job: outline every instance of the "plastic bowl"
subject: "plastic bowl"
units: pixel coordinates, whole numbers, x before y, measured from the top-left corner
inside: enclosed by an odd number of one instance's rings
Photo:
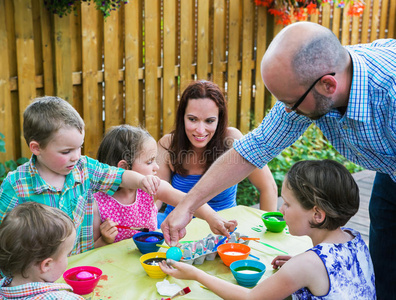
[[[217,250],[223,262],[226,266],[230,266],[231,263],[238,260],[246,259],[249,255],[251,250],[250,247],[244,244],[236,243],[228,243],[218,246]]]
[[[252,287],[256,285],[263,275],[265,273],[266,267],[263,263],[256,260],[240,260],[234,262],[230,265],[230,269],[234,277],[239,285],[246,287]]]
[[[286,223],[283,218],[283,215],[281,212],[267,212],[262,215],[262,220],[264,224],[269,231],[279,233],[277,232],[282,232],[286,226]],[[279,220],[279,218],[282,218],[282,220]]]
[[[144,262],[150,259],[162,258],[166,259],[166,253],[164,252],[151,252],[153,253],[148,253],[141,256],[140,258],[140,262],[149,277],[154,278],[162,278],[166,277],[166,274],[162,271],[158,265],[151,265]]]
[[[90,266],[78,266],[80,267],[75,267],[68,270],[64,272],[63,277],[67,284],[68,284],[73,288],[73,292],[80,295],[84,295],[92,293],[94,289],[97,285],[100,279],[102,274],[102,270],[96,267]],[[93,279],[78,280],[78,275],[82,272],[87,272],[93,275]],[[84,273],[85,276],[88,273]]]
[[[152,232],[142,232],[138,233],[133,236],[133,240],[140,252],[143,254],[154,252],[158,251],[160,247],[156,246],[158,244],[163,244],[164,240],[164,235],[160,232],[150,231]],[[149,240],[151,239],[152,241]]]

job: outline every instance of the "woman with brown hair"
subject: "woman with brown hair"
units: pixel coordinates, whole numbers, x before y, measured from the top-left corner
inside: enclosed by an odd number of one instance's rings
[[[208,169],[215,160],[230,148],[234,141],[242,137],[242,133],[238,129],[228,126],[228,113],[226,100],[220,88],[211,81],[193,81],[182,93],[176,116],[175,128],[172,132],[163,136],[158,142],[159,146],[158,160],[159,168],[158,177],[171,183],[173,187],[187,193]],[[248,178],[260,193],[260,209],[274,212],[277,208],[277,187],[269,169],[266,165],[263,169],[257,169],[250,174]],[[208,204],[216,211],[236,206],[236,197],[237,185],[234,185],[211,199]],[[162,221],[174,208],[168,205],[165,211],[165,216],[159,215],[159,226]]]

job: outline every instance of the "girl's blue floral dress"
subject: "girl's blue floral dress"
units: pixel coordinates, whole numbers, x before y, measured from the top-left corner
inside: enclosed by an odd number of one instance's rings
[[[322,296],[314,296],[306,287],[295,292],[292,296],[293,299],[317,299],[326,300],[357,299],[361,300],[372,299],[376,299],[375,283],[375,279],[372,261],[367,246],[361,237],[360,233],[352,229],[346,228],[341,228],[345,231],[349,231],[355,238],[347,243],[339,244],[320,243],[307,251],[314,251],[321,259],[326,267],[329,278],[330,286],[328,293]]]

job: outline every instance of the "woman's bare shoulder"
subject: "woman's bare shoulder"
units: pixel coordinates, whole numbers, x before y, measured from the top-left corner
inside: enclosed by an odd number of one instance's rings
[[[172,134],[166,134],[161,138],[159,139],[158,143],[161,147],[165,148],[169,148],[171,142],[172,136]]]
[[[242,134],[237,128],[233,127],[228,127],[227,129],[226,138],[240,139],[243,135]]]

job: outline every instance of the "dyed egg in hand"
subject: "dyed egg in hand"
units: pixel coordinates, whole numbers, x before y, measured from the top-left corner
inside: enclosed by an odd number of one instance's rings
[[[93,279],[95,276],[91,273],[86,271],[82,271],[76,274],[76,279],[81,281]]]
[[[171,259],[176,261],[180,261],[182,257],[182,252],[180,248],[176,247],[172,247],[168,249],[166,253],[166,257],[167,259]]]

